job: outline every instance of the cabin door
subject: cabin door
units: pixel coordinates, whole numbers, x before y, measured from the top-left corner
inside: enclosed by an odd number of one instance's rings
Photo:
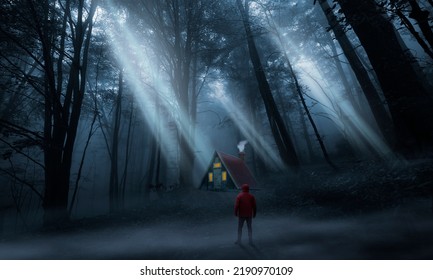
[[[214,171],[214,188],[217,189],[221,189],[222,187],[222,175],[221,168],[215,168]]]
[[[214,179],[213,178],[214,184],[214,188],[217,189],[221,189],[222,187],[222,165],[220,160],[217,156],[214,161],[213,167]]]

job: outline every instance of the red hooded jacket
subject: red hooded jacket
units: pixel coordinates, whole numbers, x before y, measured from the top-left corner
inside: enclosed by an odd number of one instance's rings
[[[244,217],[242,218],[249,217],[255,217],[256,215],[256,202],[255,197],[251,194],[249,192],[249,186],[245,183],[242,187],[242,192],[236,197],[235,208],[235,216]]]

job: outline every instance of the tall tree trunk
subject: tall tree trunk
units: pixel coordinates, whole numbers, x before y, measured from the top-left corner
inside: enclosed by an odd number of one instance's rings
[[[186,131],[180,133],[179,137],[180,153],[180,160],[179,165],[180,163],[179,170],[180,171],[179,182],[180,186],[189,189],[193,188],[192,178],[192,174],[194,158],[194,154],[191,146],[190,145],[190,139],[189,135],[186,135]]]
[[[247,107],[248,113],[252,122],[253,128],[256,132],[260,135],[262,131],[262,127],[258,120],[259,118],[257,114],[260,110],[257,108],[260,104],[258,101],[257,90],[257,86],[255,86],[251,83],[245,83],[244,88],[245,92],[250,93],[250,95],[245,95],[246,97]],[[255,171],[255,174],[267,174],[269,170],[263,160],[260,156],[255,149],[263,150],[260,141],[257,141],[257,145],[251,151],[251,155],[249,155],[252,159],[253,170]],[[246,58],[241,60],[245,63],[242,69],[249,69],[248,57],[244,57]],[[251,76],[249,71],[245,71],[248,72],[248,78],[245,80],[250,80]]]
[[[66,2],[64,11],[72,22],[72,17],[76,17],[75,23],[69,27],[73,30],[72,34],[73,50],[71,67],[67,84],[66,91],[62,96],[62,83],[56,85],[56,81],[63,81],[56,78],[54,67],[54,49],[61,54],[58,58],[62,60],[66,51],[63,44],[57,50],[51,41],[52,21],[49,17],[50,11],[55,6],[50,6],[48,1],[43,4],[43,11],[44,15],[40,18],[33,2],[29,2],[41,42],[44,62],[45,86],[44,147],[45,178],[44,209],[44,224],[46,225],[69,220],[68,210],[67,212],[69,187],[73,153],[85,90],[87,74],[88,56],[93,24],[93,17],[96,10],[97,1],[91,1],[90,9],[84,8],[84,0],[80,0],[77,4],[77,13],[72,16],[70,0]],[[56,75],[62,75],[61,67]],[[86,13],[87,18],[83,19]],[[67,34],[62,34],[63,38]]]
[[[433,114],[431,108],[433,108],[433,102],[429,96],[412,65],[410,57],[406,52],[406,48],[401,44],[394,27],[377,5],[374,0],[356,1],[338,0],[347,20],[357,35],[366,52],[379,80],[389,107],[395,126],[398,141],[397,145],[400,152],[409,156],[426,149],[431,149],[433,145]]]
[[[192,67],[191,88],[191,104],[190,111],[189,113],[191,118],[190,127],[190,133],[192,138],[193,144],[195,141],[195,133],[197,117],[197,102],[200,91],[201,90],[197,88],[198,63],[198,58],[197,54],[194,54],[192,61]],[[197,52],[197,50],[194,51]]]
[[[285,54],[286,62],[287,62],[290,74],[295,84],[295,90],[301,102],[303,108],[312,127],[320,147],[325,160],[334,170],[338,170],[337,166],[332,162],[330,158],[325,145],[316,125],[314,120],[311,115],[310,111],[307,105],[301,88],[296,75],[291,65],[291,63],[286,53]]]
[[[306,104],[305,99],[301,91],[297,91],[304,109],[306,113],[314,132],[317,140],[321,149],[326,162],[335,170],[337,170],[338,169],[336,165],[334,165],[330,158],[325,145],[324,144],[322,137],[319,132],[317,127]]]
[[[296,98],[296,102],[298,106],[299,118],[300,124],[301,122],[302,128],[303,138],[304,138],[308,154],[308,158],[310,162],[314,162],[315,156],[314,150],[313,149],[311,140],[305,118],[304,113],[304,109],[303,111],[302,105],[299,98]]]
[[[192,145],[191,128],[190,101],[189,92],[190,76],[192,57],[192,41],[193,31],[192,20],[188,21],[186,29],[186,39],[182,39],[185,35],[180,31],[180,7],[178,1],[173,1],[174,35],[174,51],[176,59],[174,74],[174,81],[171,82],[175,85],[179,106],[179,119],[178,136],[180,153],[179,162],[179,184],[185,188],[192,188],[192,172],[194,161],[194,154]],[[192,1],[187,4],[186,10],[187,12],[186,17],[190,19],[190,16]]]
[[[145,183],[145,199],[149,198],[151,189],[155,190],[160,182],[159,179],[161,156],[161,122],[159,118],[161,114],[161,105],[160,100],[158,95],[154,98],[155,106],[154,119],[156,120],[154,124],[154,128],[149,130],[155,131],[149,135],[150,139],[149,150],[150,148],[150,153],[148,162],[147,167],[147,175]]]
[[[110,178],[109,189],[109,207],[111,214],[120,210],[119,200],[120,198],[119,188],[118,159],[119,133],[120,129],[121,115],[122,108],[123,86],[123,70],[120,70],[119,75],[119,86],[115,104],[115,113],[113,117],[114,125],[112,137],[111,154]]]
[[[43,205],[44,211],[44,225],[66,221],[69,217],[67,211],[67,193],[69,186],[69,178],[67,168],[63,162],[62,157],[62,153],[64,146],[66,126],[60,125],[63,121],[59,106],[58,101],[53,60],[51,56],[51,48],[48,31],[43,27],[48,21],[48,2],[44,10],[43,23],[39,22],[39,19],[35,19],[37,27],[39,31],[43,52],[45,83],[45,104],[44,133],[45,147],[44,152],[45,174],[45,188]],[[72,89],[73,85],[72,82],[77,73],[77,62],[73,60],[70,73],[70,83],[67,85]],[[39,16],[32,4],[30,4],[35,18]],[[78,57],[74,52],[74,60]],[[64,49],[59,51],[62,54],[65,50]],[[77,51],[82,52],[81,48]]]
[[[179,177],[179,184],[183,187],[189,189],[193,187],[192,180],[192,173],[194,158],[192,143],[192,138],[190,132],[190,123],[191,121],[189,113],[189,101],[188,94],[189,74],[188,77],[184,77],[184,79],[181,91],[181,97],[179,101],[179,109],[180,107],[179,118],[178,135],[180,152],[179,169],[180,172]]]
[[[148,168],[147,170],[147,174],[144,186],[144,198],[145,200],[149,199],[151,190],[156,186],[152,183],[153,181],[155,170],[155,164],[157,152],[157,149],[160,149],[155,135],[150,135],[151,139],[151,142],[149,146],[150,152],[149,158],[147,166]]]
[[[278,103],[280,103],[280,108],[282,112],[283,116],[283,121],[288,132],[288,133],[292,140],[295,148],[297,149],[295,150],[299,150],[299,145],[296,136],[294,132],[291,128],[293,127],[293,123],[290,114],[288,107],[285,103],[284,100],[283,95],[280,90],[277,93]]]
[[[156,168],[155,173],[155,186],[160,187],[162,183],[160,176],[161,172],[161,147],[159,144],[157,147],[156,156],[156,160],[155,164]]]
[[[125,195],[127,186],[128,170],[130,158],[130,149],[133,131],[133,129],[134,103],[132,99],[130,102],[130,113],[128,127],[126,143],[124,168],[123,172],[120,186],[121,188],[121,195],[120,199],[121,209],[124,210],[125,208]]]
[[[71,215],[75,203],[79,188],[79,182],[81,178],[82,170],[84,165],[85,159],[87,152],[88,147],[90,143],[92,135],[94,134],[94,125],[96,121],[98,113],[95,109],[94,114],[90,127],[89,132],[85,146],[83,152],[80,162],[74,189],[72,197],[70,203],[68,212],[70,216]]]
[[[248,47],[252,64],[253,64],[256,77],[262,98],[264,102],[270,126],[282,160],[287,165],[291,167],[296,171],[299,169],[299,161],[294,146],[286,129],[282,118],[278,110],[265,74],[260,59],[253,37],[248,17],[248,0],[245,1],[245,8],[242,4],[242,0],[237,0],[237,5],[242,17],[243,22],[247,38]]]
[[[154,158],[154,165],[153,169],[155,169],[154,180],[155,186],[158,187],[161,183],[160,177],[161,161],[161,123],[162,122],[158,121],[155,123],[156,127],[156,133],[155,137],[156,141],[155,142],[156,146],[156,150],[153,154]],[[157,117],[161,115],[161,108],[160,101],[157,97],[156,102],[156,115]],[[153,172],[152,174],[151,172],[152,176],[153,178]]]
[[[380,96],[361,61],[351,43],[347,37],[344,30],[328,4],[327,0],[319,0],[320,5],[326,17],[331,29],[334,31],[335,37],[339,43],[356,77],[363,91],[377,123],[385,139],[389,145],[394,146],[394,135],[393,124],[385,108]]]

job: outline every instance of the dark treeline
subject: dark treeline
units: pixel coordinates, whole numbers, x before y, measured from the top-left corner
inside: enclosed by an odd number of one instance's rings
[[[304,166],[323,162],[338,172],[340,161],[414,159],[430,157],[433,147],[433,31],[433,6],[430,1],[390,0],[339,1],[243,0],[220,1],[214,0],[189,1],[179,0],[121,1],[111,0],[0,0],[0,146],[2,157],[0,168],[0,234],[8,216],[14,216],[18,224],[27,227],[36,224],[50,225],[77,217],[109,212],[116,213],[128,208],[144,205],[155,196],[174,189],[190,191],[196,187],[214,150],[235,146],[241,140],[247,140],[248,163],[258,179],[269,172],[292,172],[300,177]]]

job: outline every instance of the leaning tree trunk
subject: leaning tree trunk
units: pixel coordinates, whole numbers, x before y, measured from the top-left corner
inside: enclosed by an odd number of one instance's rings
[[[311,113],[307,105],[296,75],[286,54],[285,55],[287,64],[288,63],[290,74],[295,84],[295,90],[301,102],[303,108],[312,127],[320,147],[325,160],[329,165],[331,167],[335,170],[338,170],[337,166],[332,162],[330,158],[323,140],[322,137],[319,132],[314,120],[311,115]]]
[[[283,95],[281,91],[278,91],[277,94],[278,101],[276,102],[280,103],[280,108],[282,112],[283,120],[284,123],[289,135],[293,141],[294,146],[298,151],[300,147],[295,134],[292,130],[291,128],[293,127],[293,122],[290,115],[289,109],[287,104],[284,104],[284,100]]]
[[[308,153],[308,159],[310,163],[314,161],[316,157],[314,153],[314,152],[308,129],[304,115],[304,111],[300,102],[299,98],[296,98],[297,108],[299,115],[299,122],[301,123],[302,129],[303,138],[304,138],[306,146]]]
[[[356,1],[338,0],[348,22],[352,26],[367,54],[380,83],[395,125],[399,151],[408,156],[421,152],[425,149],[432,150],[433,144],[433,102],[413,68],[411,59],[405,47],[401,45],[395,29],[391,22],[387,19],[374,0]]]
[[[291,166],[296,172],[299,168],[299,161],[293,144],[286,129],[282,118],[278,110],[265,74],[260,59],[253,37],[248,17],[248,1],[245,1],[245,9],[243,6],[241,0],[237,0],[237,4],[242,17],[243,22],[247,38],[248,47],[251,61],[253,65],[260,91],[265,107],[272,132],[281,157],[283,161],[286,165]]]
[[[325,160],[334,170],[339,169],[333,163],[330,158],[325,145],[316,125],[314,120],[311,115],[310,111],[307,105],[300,85],[296,75],[286,52],[282,52],[287,63],[290,75],[294,83],[295,90],[301,102],[303,108],[314,131],[315,135],[320,147]],[[282,48],[284,48],[284,44],[279,32],[276,29],[276,35]]]

